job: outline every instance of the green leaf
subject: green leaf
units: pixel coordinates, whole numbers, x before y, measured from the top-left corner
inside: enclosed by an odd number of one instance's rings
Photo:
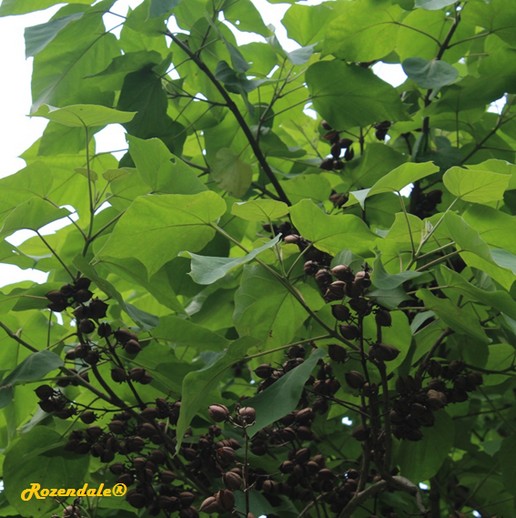
[[[0,16],[18,15],[46,9],[54,5],[62,3],[62,0],[3,0],[0,6]],[[94,0],[74,0],[74,4],[92,4]]]
[[[226,371],[234,364],[241,360],[245,355],[248,349],[257,345],[257,341],[248,337],[244,337],[232,343],[225,352],[218,353],[208,365],[196,371],[188,373],[183,380],[182,391],[182,401],[181,408],[176,430],[177,439],[176,452],[179,451],[185,432],[195,415],[202,409],[206,410],[211,403],[218,403],[214,401],[207,400],[207,396],[212,395]]]
[[[329,53],[349,61],[364,62],[378,60],[389,54],[395,49],[398,30],[397,22],[401,19],[404,14],[403,10],[389,0],[354,0],[341,4],[337,2],[333,8],[333,19],[327,21],[325,25],[324,53]]]
[[[496,344],[490,344],[488,351],[488,360],[484,368],[493,371],[503,371],[512,369],[516,362],[516,351],[514,347],[507,343],[500,343]],[[505,374],[499,374],[493,373],[484,377],[484,382],[486,386],[494,386],[502,383],[506,381],[508,376]]]
[[[490,308],[494,308],[503,313],[516,320],[516,302],[510,294],[502,290],[490,290],[482,289],[472,284],[465,279],[458,273],[450,269],[445,266],[441,266],[440,276],[443,280],[442,284],[452,288],[455,292],[459,292],[467,296],[473,297],[479,304],[483,304]]]
[[[84,12],[79,12],[51,20],[46,23],[30,27],[25,30],[25,34],[26,58],[33,57],[45,48],[57,35],[62,29],[72,22],[79,19],[83,16]]]
[[[224,9],[224,15],[225,19],[232,23],[238,30],[246,32],[256,33],[261,35],[267,37],[271,32],[264,23],[260,13],[251,0],[240,0],[237,2],[231,2],[227,3]]]
[[[256,409],[256,420],[255,424],[247,429],[250,437],[254,436],[258,432],[275,421],[282,418],[297,407],[306,382],[318,361],[325,356],[326,352],[323,348],[315,350],[304,362],[288,372],[277,381],[268,387],[256,396],[245,401],[245,405]]]
[[[392,290],[400,286],[405,282],[424,275],[424,272],[406,271],[394,274],[389,274],[385,269],[381,260],[381,254],[378,254],[375,259],[373,266],[372,279],[374,286],[383,290]]]
[[[485,242],[480,237],[477,231],[467,224],[462,217],[454,213],[447,213],[444,220],[446,228],[448,231],[450,236],[459,246],[463,250],[471,252],[489,262],[494,262],[491,251]]]
[[[436,297],[428,289],[419,289],[416,294],[424,303],[426,308],[433,311],[444,323],[452,329],[461,334],[472,337],[482,343],[488,344],[491,341],[485,333],[476,315],[473,311],[468,311],[468,307],[462,308],[455,305],[451,300]]]
[[[156,273],[164,264],[178,255],[182,250],[199,251],[215,236],[215,230],[208,225],[214,222],[226,211],[226,205],[222,198],[210,190],[193,195],[153,195],[139,197],[127,210],[115,227],[104,246],[97,254],[98,259],[133,257],[139,260],[146,268],[150,276]]]
[[[373,240],[374,236],[364,222],[358,217],[354,215],[327,215],[310,200],[302,200],[290,209],[291,218],[294,225],[303,237],[313,242],[314,246],[323,251],[334,255],[346,248],[359,255],[367,253]]]
[[[2,385],[23,383],[29,381],[33,381],[43,377],[50,372],[62,366],[64,361],[56,354],[47,350],[43,350],[30,355],[22,362],[5,378],[1,382]]]
[[[237,94],[243,95],[244,97],[260,85],[264,80],[249,80],[245,74],[234,70],[224,61],[220,61],[217,65],[215,72],[216,79],[223,83],[225,88],[230,92]]]
[[[399,193],[403,188],[412,183],[427,177],[439,171],[439,168],[431,162],[418,163],[408,162],[397,167],[381,178],[369,189],[365,189],[351,192],[363,209],[365,200],[373,195],[390,192],[394,192]],[[352,201],[346,205],[353,205]]]
[[[120,54],[117,38],[112,34],[106,33],[102,18],[105,11],[111,7],[113,0],[105,0],[90,8],[77,4],[64,9],[66,13],[86,13],[81,18],[70,22],[35,56],[33,64],[32,86],[33,112],[42,104],[48,104],[54,106],[65,106],[79,103],[90,104],[111,105],[114,93],[101,91],[93,78],[88,77],[106,68],[114,57]],[[56,18],[60,16],[61,11],[57,13]]]
[[[220,351],[228,346],[228,340],[218,334],[188,320],[171,315],[160,318],[160,324],[151,332],[154,338],[170,344],[174,347],[192,347],[199,351]]]
[[[58,208],[40,198],[32,197],[21,203],[6,216],[0,229],[0,234],[5,235],[21,229],[27,229],[36,231],[49,223],[69,215],[69,211],[64,208]]]
[[[223,277],[228,273],[235,268],[251,261],[262,252],[275,246],[280,241],[281,235],[277,236],[263,245],[253,250],[244,256],[236,258],[216,257],[202,256],[191,253],[187,253],[191,258],[191,270],[190,275],[197,284],[206,285],[212,284]]]
[[[186,138],[185,129],[182,125],[172,120],[167,113],[168,99],[160,77],[153,69],[154,65],[150,63],[140,70],[126,75],[120,93],[118,104],[118,109],[126,111],[134,111],[138,113],[132,120],[124,125],[128,133],[143,139],[148,139],[152,137],[157,137],[164,141],[168,148],[176,154],[180,154],[183,145]]]
[[[83,486],[90,459],[85,455],[77,455],[63,450],[64,440],[61,433],[43,426],[37,426],[29,432],[21,435],[18,441],[8,449],[3,466],[3,477],[5,481],[5,493],[10,504],[17,509],[21,516],[47,516],[51,514],[50,510],[59,507],[58,501],[51,498],[43,499],[33,498],[28,501],[21,500],[20,496],[23,490],[29,489],[31,483],[39,483],[41,488],[64,487],[79,488]]]
[[[435,475],[448,455],[453,444],[455,435],[455,429],[454,422],[443,409],[435,413],[435,424],[429,428],[424,428],[424,435],[422,440],[416,442],[408,441],[402,441],[398,448],[397,455],[398,463],[400,467],[400,474],[415,483],[426,481]]]
[[[415,0],[415,7],[424,9],[429,10],[437,10],[446,7],[455,3],[455,0]]]
[[[471,168],[465,169],[458,167],[452,167],[444,174],[443,179],[444,184],[449,192],[465,201],[482,204],[488,204],[502,200],[511,179],[510,175]]]
[[[267,199],[258,199],[244,202],[236,202],[233,204],[231,212],[236,216],[244,220],[262,222],[275,220],[286,215],[289,211],[289,207],[283,202]]]
[[[156,138],[145,140],[129,135],[128,137],[129,147],[129,151],[139,174],[145,183],[149,185],[154,192],[166,192],[176,194],[195,194],[206,190],[205,186],[199,179],[196,173],[192,168],[181,162],[175,159],[162,140]]]
[[[149,11],[149,18],[153,18],[167,16],[173,9],[175,7],[179,4],[181,0],[150,0]]]
[[[458,70],[451,65],[441,60],[429,60],[415,57],[406,59],[402,64],[403,69],[406,75],[418,85],[422,88],[438,90],[444,86],[449,85],[455,82],[458,76]]]
[[[269,272],[259,265],[246,265],[244,269],[240,285],[235,294],[235,309],[233,318],[236,329],[241,336],[253,336],[265,343],[265,348],[269,348],[287,343],[292,340],[296,333],[309,315],[292,293]],[[324,302],[318,293],[312,288],[306,285],[300,285],[297,289],[308,305],[314,310],[320,309]]]
[[[331,4],[325,3],[315,6],[310,6],[296,3],[287,10],[282,20],[282,24],[287,30],[288,37],[296,41],[303,47],[321,40],[327,25],[335,16]]]
[[[250,187],[252,179],[252,169],[250,164],[242,160],[239,155],[234,153],[230,148],[222,148],[216,153],[215,157],[212,161],[212,175],[214,179],[218,184],[221,189],[226,190],[231,194],[237,197],[242,197]]]
[[[462,217],[470,227],[476,230],[483,241],[494,247],[501,248],[516,254],[516,244],[512,234],[516,221],[516,217],[487,206],[476,204],[471,206],[463,213]]]
[[[306,73],[306,81],[308,85],[315,109],[336,129],[340,130],[357,126],[363,126],[383,120],[400,120],[404,119],[403,109],[398,95],[395,89],[375,76],[373,72],[357,66],[347,64],[339,60],[317,62],[309,67]]]
[[[516,434],[513,434],[505,438],[502,443],[499,454],[500,465],[502,473],[502,479],[506,489],[515,496],[516,494],[516,465],[513,460],[516,454]]]
[[[61,108],[58,108],[44,104],[30,115],[42,117],[69,127],[96,127],[116,123],[125,123],[132,120],[137,112],[125,112],[98,105],[72,105]]]

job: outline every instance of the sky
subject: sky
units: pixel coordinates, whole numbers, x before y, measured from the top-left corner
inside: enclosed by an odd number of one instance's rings
[[[0,18],[0,67],[4,72],[0,87],[0,111],[2,115],[0,125],[0,178],[12,174],[23,168],[26,163],[18,156],[41,136],[46,124],[45,119],[28,117],[31,105],[30,82],[32,67],[32,59],[26,60],[23,35],[25,27],[44,23],[58,10],[59,5],[49,9],[26,15]],[[288,38],[280,21],[289,4],[270,4],[264,0],[252,0],[262,15],[266,24],[272,24],[276,30],[276,35],[286,50],[293,50],[298,45]],[[47,274],[32,270],[20,270],[17,266],[0,264],[0,287],[26,279],[44,282]],[[121,126],[113,125],[100,132],[96,136],[97,151],[106,151],[126,147],[124,135]],[[401,69],[386,65],[379,65],[375,70],[382,78],[396,85],[402,83],[405,77]],[[139,4],[141,0],[118,0],[113,9],[116,13],[125,14],[128,8]],[[31,231],[20,231],[7,240],[15,245],[32,236]],[[113,17],[106,17],[105,22],[108,27],[114,22]],[[323,0],[307,0],[304,4],[318,4]],[[51,225],[44,233],[49,233],[56,229]],[[250,41],[244,39],[240,42]]]

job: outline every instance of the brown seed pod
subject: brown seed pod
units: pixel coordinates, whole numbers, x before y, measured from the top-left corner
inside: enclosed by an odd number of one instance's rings
[[[359,337],[359,331],[357,327],[353,325],[339,325],[339,330],[344,339],[353,340]]]
[[[134,355],[138,354],[141,350],[142,348],[138,340],[132,339],[131,339],[124,343],[124,350],[129,354]]]
[[[243,484],[243,479],[238,473],[231,471],[224,473],[223,478],[224,483],[228,489],[233,490],[239,490]]]
[[[331,309],[333,317],[340,321],[346,321],[351,317],[350,312],[347,306],[342,304],[332,304]]]
[[[351,434],[355,439],[362,442],[368,439],[370,435],[370,430],[371,429],[366,426],[362,425],[358,425],[358,426],[354,428]]]
[[[215,496],[220,507],[224,511],[232,511],[234,507],[235,503],[235,499],[232,491],[228,489],[223,489],[218,491]]]
[[[396,347],[385,344],[380,343],[378,344],[373,344],[369,350],[369,357],[378,361],[386,362],[387,361],[391,361],[397,358],[400,352]]]
[[[210,496],[203,501],[199,509],[202,512],[204,512],[209,514],[213,513],[217,513],[222,510],[218,500],[215,496]]]
[[[358,389],[362,388],[365,382],[365,380],[364,376],[360,372],[352,370],[352,371],[345,373],[345,379],[347,383],[350,387],[354,389]]]
[[[213,421],[218,422],[224,422],[229,418],[230,414],[229,409],[225,405],[219,404],[212,404],[208,409],[209,414]]]
[[[340,264],[342,265],[338,265],[331,269],[331,273],[339,280],[346,282],[350,282],[353,281],[354,277],[353,273],[351,269],[348,265]]]
[[[243,407],[238,410],[238,414],[242,424],[246,426],[248,426],[254,423],[256,419],[256,412],[254,408],[250,407]]]
[[[447,404],[447,399],[446,395],[442,392],[430,388],[427,392],[427,403],[429,407],[435,410],[439,409],[443,407]]]
[[[337,344],[330,344],[328,347],[328,353],[330,358],[334,361],[339,362],[337,363],[345,362],[348,358],[348,354],[346,350],[344,348]]]
[[[392,319],[391,315],[389,311],[384,309],[379,309],[375,314],[375,321],[378,326],[386,327],[390,327],[392,324]]]

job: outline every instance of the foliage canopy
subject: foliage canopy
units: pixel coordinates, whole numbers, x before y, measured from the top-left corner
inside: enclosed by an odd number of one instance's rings
[[[514,407],[516,323],[515,280],[516,142],[516,7],[513,0],[341,0],[312,5],[290,1],[282,22],[297,49],[286,51],[250,0],[145,0],[107,31],[104,20],[116,1],[3,0],[0,16],[19,15],[65,2],[49,22],[26,29],[26,55],[34,58],[32,115],[49,119],[43,135],[23,155],[27,167],[0,181],[1,262],[49,272],[47,283],[15,283],[0,289],[0,428],[5,489],[0,495],[0,516],[206,516],[210,513],[248,517],[383,516],[515,516],[516,411]],[[125,498],[19,498],[32,482],[48,487],[111,486],[118,482],[129,486]],[[109,124],[122,124],[128,136],[123,156],[96,152],[94,135]],[[396,88],[374,75],[378,62],[401,65],[408,79]],[[18,230],[30,230],[32,236],[16,247],[4,240]],[[50,235],[44,227],[58,220],[68,223]]]

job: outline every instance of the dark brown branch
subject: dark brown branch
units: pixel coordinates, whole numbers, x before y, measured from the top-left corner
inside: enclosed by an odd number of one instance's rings
[[[170,31],[166,30],[165,33],[180,49],[188,55],[197,66],[208,78],[219,92],[240,126],[246,137],[259,163],[269,180],[273,185],[280,199],[288,205],[292,205],[267,161],[255,138],[251,130],[237,106],[229,94],[211,71],[198,55],[189,48],[187,44]]]

